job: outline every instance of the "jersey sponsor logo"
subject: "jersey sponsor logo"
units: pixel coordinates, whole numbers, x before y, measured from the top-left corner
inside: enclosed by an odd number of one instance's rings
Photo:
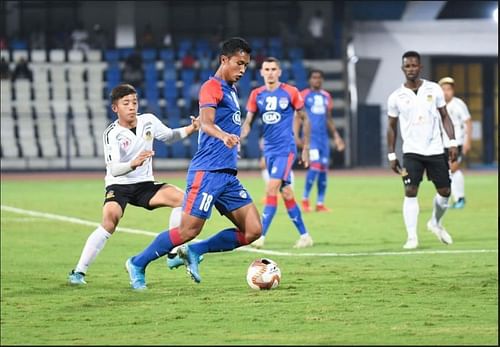
[[[241,113],[240,111],[236,111],[232,116],[232,119],[233,123],[238,124],[236,125],[241,125]]]
[[[247,192],[245,190],[241,190],[239,193],[240,197],[244,199],[246,199],[248,196]]]
[[[313,104],[311,107],[311,112],[317,114],[322,114],[326,113],[325,101],[322,95],[315,95],[314,97]]]
[[[288,99],[285,97],[281,97],[278,102],[279,105],[281,109],[286,109],[288,107],[289,103]]]
[[[262,118],[262,119],[265,124],[274,124],[278,123],[281,119],[281,114],[277,112],[271,111],[270,111],[263,113]]]

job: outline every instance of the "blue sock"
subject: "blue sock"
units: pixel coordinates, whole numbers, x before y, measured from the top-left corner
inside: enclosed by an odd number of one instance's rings
[[[175,240],[178,235],[178,228],[176,228],[171,231],[166,231],[162,232],[153,240],[149,246],[145,248],[142,252],[132,258],[131,260],[134,265],[144,268],[152,261],[166,254],[180,243],[175,244],[172,241],[171,233],[177,233],[173,236]]]
[[[327,171],[323,171],[319,173],[318,180],[317,184],[318,190],[317,204],[323,204],[324,202],[327,185]]]
[[[266,236],[268,229],[277,210],[277,196],[267,196],[266,203],[264,210],[262,214],[262,236]]]
[[[318,172],[317,170],[309,169],[306,176],[305,185],[303,196],[304,201],[305,200],[309,199],[310,193]]]
[[[205,240],[198,242],[193,243],[189,245],[190,250],[191,250],[199,255],[211,252],[218,252],[229,251],[239,247],[247,243],[245,239],[243,234],[233,227],[231,228],[225,229]]]
[[[307,231],[304,223],[301,216],[301,212],[299,208],[296,203],[295,199],[290,199],[292,200],[285,200],[285,205],[287,209],[289,217],[292,220],[296,227],[300,235],[303,235],[307,233]]]

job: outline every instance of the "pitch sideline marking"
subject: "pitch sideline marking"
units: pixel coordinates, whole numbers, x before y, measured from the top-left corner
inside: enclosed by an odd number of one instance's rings
[[[498,253],[497,249],[462,250],[429,250],[397,252],[370,252],[348,253],[297,253],[266,250],[256,249],[248,246],[244,246],[235,250],[272,255],[283,256],[330,257],[345,257],[368,256],[383,256],[406,255],[433,254],[453,254],[476,253]],[[1,205],[1,210],[2,210],[34,217],[38,217],[72,223],[96,227],[101,224],[77,218],[48,213],[22,209],[5,205]],[[151,236],[157,236],[158,233],[137,229],[122,227],[117,227],[116,231],[121,231],[127,233]]]

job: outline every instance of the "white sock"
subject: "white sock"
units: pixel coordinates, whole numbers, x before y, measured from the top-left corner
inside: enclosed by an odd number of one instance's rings
[[[419,211],[419,206],[417,197],[406,197],[405,195],[403,206],[403,215],[406,228],[409,239],[417,239],[417,226]]]
[[[82,252],[81,256],[77,265],[74,272],[79,272],[86,273],[88,268],[93,262],[99,253],[104,247],[107,240],[111,235],[110,233],[105,230],[102,226],[99,226],[88,238]]]
[[[262,169],[261,172],[262,177],[265,182],[267,183],[269,180],[269,173],[267,169]]]
[[[451,191],[453,195],[454,200],[457,201],[465,196],[464,180],[464,176],[461,170],[457,170],[456,172],[452,173],[451,178]]]
[[[449,197],[443,197],[438,192],[434,198],[434,205],[432,215],[432,223],[440,225],[441,218],[442,218],[448,207],[448,203]]]
[[[173,208],[170,215],[169,224],[169,230],[179,227],[180,225],[182,213],[182,207],[175,207],[177,208]]]

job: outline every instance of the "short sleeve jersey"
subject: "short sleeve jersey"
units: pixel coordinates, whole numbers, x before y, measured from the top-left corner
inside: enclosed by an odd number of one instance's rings
[[[465,126],[465,122],[471,118],[469,111],[465,103],[461,99],[457,97],[453,97],[450,101],[446,106],[449,115],[451,119],[454,126],[455,136],[458,145],[463,145],[465,140],[466,130]],[[443,131],[443,140],[446,148],[450,148],[449,138],[445,131]],[[471,136],[471,133],[466,135]]]
[[[440,115],[437,109],[445,106],[445,102],[443,92],[440,86],[436,83],[424,80],[422,84],[416,93],[403,85],[392,93],[388,99],[388,117],[399,118],[402,140],[403,138],[403,153],[414,153],[427,156],[440,154],[444,152],[444,147],[441,135],[440,119]]]
[[[308,88],[301,91],[301,94],[304,100],[305,108],[310,121],[311,129],[310,138],[311,148],[319,148],[328,145],[329,137],[328,138],[327,120],[329,112],[333,110],[333,102],[330,94],[324,90],[312,90]]]
[[[214,76],[204,83],[200,89],[199,96],[199,105],[200,109],[207,107],[215,108],[215,118],[214,122],[219,128],[228,133],[240,136],[241,130],[241,113],[236,88],[220,78]],[[206,134],[200,129],[198,137],[198,149],[190,164],[188,171],[212,171],[224,169],[237,169],[237,147],[229,148],[225,146],[222,140]]]
[[[301,109],[304,105],[303,98],[296,87],[281,82],[275,90],[271,91],[264,86],[252,90],[247,103],[247,111],[254,113],[262,118],[263,130],[263,144],[265,156],[286,156],[291,152],[296,153],[296,146],[293,131],[293,122],[295,111]]]
[[[135,133],[130,129],[121,126],[117,120],[110,124],[103,134],[103,140],[105,161],[107,165],[107,170],[105,178],[105,185],[108,186],[112,184],[132,184],[140,182],[154,181],[151,158],[134,170],[125,175],[115,177],[111,175],[111,170],[108,164],[117,163],[124,163],[135,159],[143,150],[153,150],[153,140],[156,139],[163,141],[167,141],[172,137],[173,131],[161,122],[157,117],[150,113],[137,115],[137,123]]]

